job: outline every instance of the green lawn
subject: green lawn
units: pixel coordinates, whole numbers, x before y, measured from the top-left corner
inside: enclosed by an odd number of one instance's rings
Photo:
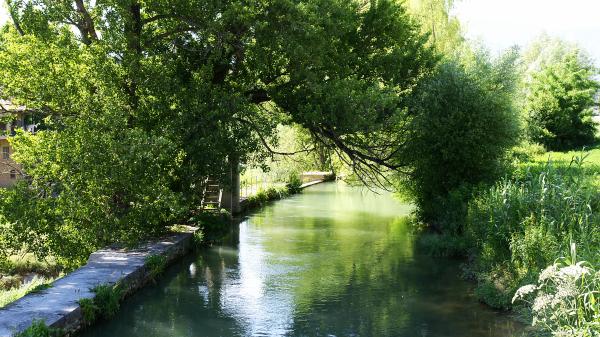
[[[558,152],[548,152],[541,154],[535,155],[533,162],[545,162],[549,160],[558,163],[563,163],[568,164],[576,157],[581,157],[585,156],[584,165],[589,165],[600,166],[600,145],[596,145],[593,147],[580,151]]]

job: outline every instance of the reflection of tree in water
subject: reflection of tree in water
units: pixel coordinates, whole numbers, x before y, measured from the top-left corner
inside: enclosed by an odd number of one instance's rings
[[[325,252],[327,257],[309,262],[311,272],[303,274],[294,290],[296,302],[293,335],[328,335],[349,336],[358,335],[362,336],[389,335],[406,327],[409,321],[408,299],[415,291],[402,275],[401,268],[412,259],[412,243],[409,236],[406,218],[397,218],[388,225],[386,230],[368,235],[349,235],[342,230],[331,233],[340,246],[330,247],[330,252]],[[384,220],[374,218],[371,214],[370,220]]]
[[[481,307],[469,294],[469,287],[456,275],[459,269],[456,262],[414,256],[409,220],[390,211],[390,201],[356,195],[347,191],[337,194],[336,190],[325,186],[325,193],[307,194],[283,201],[252,216],[249,221],[241,224],[239,238],[234,238],[233,244],[210,248],[170,269],[160,284],[143,291],[125,304],[117,320],[85,336],[252,336],[256,335],[283,336],[491,336],[509,336],[510,322]]]

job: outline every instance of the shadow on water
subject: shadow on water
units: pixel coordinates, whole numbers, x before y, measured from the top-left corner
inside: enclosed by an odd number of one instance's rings
[[[387,194],[377,195],[340,184],[331,183],[312,187],[300,195],[275,203],[252,215],[239,225],[239,240],[206,249],[193,256],[189,256],[170,268],[157,284],[144,289],[126,301],[116,319],[98,324],[84,332],[81,336],[144,336],[408,336],[519,336],[522,327],[507,317],[477,303],[468,284],[460,279],[458,262],[415,255],[407,216],[412,207],[398,203]]]

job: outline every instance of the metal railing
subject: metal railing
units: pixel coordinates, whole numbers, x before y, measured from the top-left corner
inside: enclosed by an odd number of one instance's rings
[[[240,198],[244,199],[256,194],[262,190],[266,190],[272,187],[282,187],[286,185],[286,182],[281,179],[265,174],[261,175],[242,176],[240,180]]]

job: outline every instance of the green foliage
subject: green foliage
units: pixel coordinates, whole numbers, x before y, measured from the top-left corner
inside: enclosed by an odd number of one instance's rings
[[[299,174],[294,172],[295,173],[290,173],[290,174],[287,181],[286,186],[287,189],[290,194],[295,194],[300,192],[301,190],[300,188],[302,184],[302,181]]]
[[[196,214],[188,220],[192,225],[198,227],[200,229],[195,236],[197,239],[201,239],[200,244],[202,243],[202,240],[207,241],[212,241],[217,239],[225,234],[229,229],[228,225],[231,218],[229,214],[215,214],[210,212]]]
[[[225,184],[230,162],[264,161],[268,154],[263,145],[275,141],[277,124],[301,125],[326,155],[335,149],[357,168],[372,168],[368,161],[395,161],[393,147],[383,145],[402,139],[403,98],[438,60],[417,22],[410,17],[405,7],[395,0],[362,1],[318,0],[262,0],[245,3],[217,1],[144,1],[133,7],[126,1],[85,1],[78,6],[71,2],[48,0],[10,1],[11,24],[0,31],[0,83],[2,97],[26,106],[43,120],[36,135],[21,135],[12,140],[15,158],[28,176],[15,188],[1,193],[0,253],[12,253],[26,248],[39,258],[54,256],[60,264],[74,267],[84,262],[90,252],[104,245],[116,243],[132,244],[139,240],[162,233],[167,225],[184,222],[197,207],[203,181],[210,175]],[[282,193],[269,191],[268,199]],[[363,137],[377,132],[378,137]]]
[[[510,149],[510,156],[516,164],[529,162],[534,161],[537,157],[546,155],[546,149],[542,145],[535,143],[523,142],[518,145]],[[544,161],[548,161],[546,157]],[[572,158],[570,156],[569,160]]]
[[[493,63],[488,62],[485,54],[474,55],[474,60],[464,66],[453,60],[443,63],[435,74],[420,84],[411,102],[410,134],[406,138],[406,148],[401,157],[411,166],[407,178],[401,178],[401,189],[415,201],[421,219],[452,235],[461,235],[461,223],[466,211],[466,203],[473,189],[480,184],[492,182],[502,173],[507,152],[516,141],[519,127],[511,96],[515,87],[514,53],[509,53]]]
[[[460,23],[457,17],[451,14],[455,0],[407,0],[409,10],[413,13],[421,24],[424,31],[429,34],[431,43],[441,52],[451,56],[465,41],[462,35],[462,31]]]
[[[555,150],[570,149],[590,144],[594,141],[595,125],[592,119],[592,108],[595,103],[594,98],[600,86],[592,77],[596,72],[591,62],[585,59],[580,52],[576,51],[568,54],[559,62],[546,65],[540,72],[534,74],[528,90],[525,107],[528,124],[528,131],[532,140],[544,144],[547,148]]]
[[[573,245],[571,258],[562,258],[541,272],[536,283],[523,286],[514,295],[512,302],[525,303],[531,311],[533,318],[532,325],[543,331],[550,332],[554,336],[576,336],[587,337],[600,335],[600,303],[598,299],[600,288],[600,274],[591,263],[583,261],[577,261],[575,254],[575,245]]]
[[[158,276],[163,273],[166,267],[167,263],[167,258],[163,255],[158,254],[156,255],[152,255],[148,256],[145,260],[145,265],[148,271],[149,276],[151,280],[155,281]]]
[[[118,311],[120,306],[121,294],[122,294],[119,285],[100,285],[92,289],[94,296],[93,298],[81,298],[78,302],[82,312],[83,323],[87,325],[91,324],[100,317],[106,319],[113,317]]]
[[[173,170],[179,163],[176,150],[171,142],[163,137],[138,129],[126,128],[126,116],[116,110],[65,122],[60,131],[42,131],[35,134],[23,134],[12,140],[15,151],[14,158],[23,165],[30,178],[19,183],[15,188],[2,191],[0,207],[8,225],[2,227],[1,235],[6,238],[7,251],[18,252],[25,246],[39,258],[55,257],[64,265],[80,264],[95,250],[103,246],[119,242],[130,244],[144,238],[155,236],[165,231],[165,224],[181,215],[181,196],[169,188]]]
[[[201,229],[199,229],[195,232],[194,233],[192,239],[194,248],[200,248],[203,244],[205,239],[205,235],[203,230]]]
[[[35,320],[30,327],[21,332],[14,335],[13,337],[60,337],[65,335],[60,329],[56,329],[48,327],[43,321]]]
[[[290,194],[291,194],[290,190],[286,187],[268,187],[270,188],[260,190],[255,194],[248,197],[245,202],[245,206],[246,210],[261,207],[267,204],[268,202],[281,199]]]
[[[536,277],[538,272],[554,261],[556,257],[568,254],[571,241],[576,242],[585,256],[597,256],[597,248],[600,243],[600,233],[596,224],[599,222],[600,196],[593,181],[582,168],[583,160],[577,157],[570,166],[564,167],[548,163],[541,168],[534,166],[524,174],[512,179],[506,178],[491,188],[478,193],[469,204],[466,232],[467,238],[472,245],[471,253],[475,258],[474,271],[479,282],[481,294],[485,294],[484,298],[502,299],[491,304],[501,307],[509,307],[511,294],[521,285],[530,281]]]
[[[89,298],[83,298],[78,300],[79,305],[82,313],[83,323],[85,325],[89,325],[95,321],[97,317],[98,312],[100,311],[99,307],[95,304],[93,299]]]
[[[110,318],[115,315],[118,311],[120,306],[120,301],[122,296],[122,292],[119,285],[99,285],[92,290],[95,294],[93,301],[95,305],[98,309],[98,314],[102,317],[106,319]]]

